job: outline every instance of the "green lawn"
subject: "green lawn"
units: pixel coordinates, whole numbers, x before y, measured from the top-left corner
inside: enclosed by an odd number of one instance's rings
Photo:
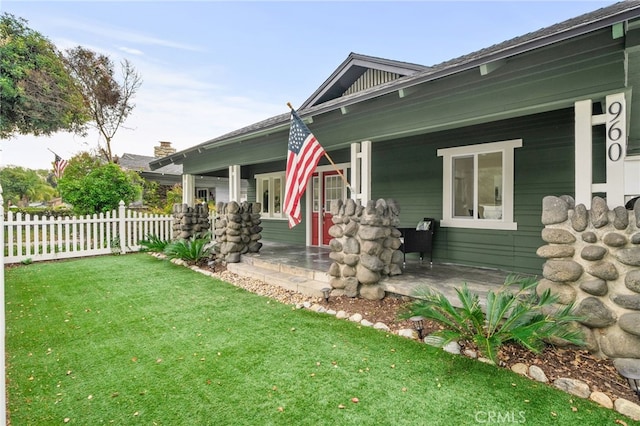
[[[501,424],[615,425],[616,419],[635,424],[624,416],[496,367],[431,349],[423,344],[329,316],[287,306],[145,254],[136,254],[27,265],[6,269],[6,303],[8,400],[13,425],[75,424],[208,425],[452,425]]]

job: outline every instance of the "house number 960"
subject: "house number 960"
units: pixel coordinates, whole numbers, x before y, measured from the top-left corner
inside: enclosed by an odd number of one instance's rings
[[[618,141],[621,137],[623,133],[622,129],[620,127],[620,121],[619,119],[623,111],[623,106],[621,102],[615,101],[608,106],[608,111],[612,116],[609,120],[609,124],[607,132],[607,138],[611,143],[607,150],[607,154],[610,161],[617,162],[622,156],[622,147]]]

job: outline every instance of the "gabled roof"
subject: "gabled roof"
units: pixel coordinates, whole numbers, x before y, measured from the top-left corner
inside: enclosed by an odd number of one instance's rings
[[[298,110],[298,114],[303,118],[324,113],[427,82],[499,61],[546,46],[605,28],[620,22],[640,17],[640,0],[629,0],[617,3],[503,42],[429,67],[377,58],[351,53],[347,58]],[[189,155],[193,155],[210,148],[229,144],[288,128],[290,116],[288,112],[253,124],[207,141],[193,147],[154,161],[150,165],[152,169],[173,162],[181,162]],[[386,64],[390,67],[404,68],[405,76],[344,96],[336,95],[338,87],[342,87],[345,82],[353,79],[349,68],[359,67],[365,64],[381,67]]]
[[[352,52],[321,86],[298,108],[304,109],[339,97],[361,77],[369,70],[376,70],[381,71],[399,76],[413,75],[417,72],[428,69],[428,67],[421,65],[363,55]]]
[[[156,160],[156,157],[139,155],[135,154],[125,153],[119,158],[118,163],[122,169],[133,170],[135,171],[178,176],[182,175],[182,165],[178,164],[168,164],[159,168],[152,170],[149,165],[152,161]]]

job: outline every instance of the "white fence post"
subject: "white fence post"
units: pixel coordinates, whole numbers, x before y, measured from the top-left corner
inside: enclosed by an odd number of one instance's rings
[[[119,231],[120,253],[126,253],[126,215],[125,204],[122,199],[119,203],[118,221],[119,225]]]

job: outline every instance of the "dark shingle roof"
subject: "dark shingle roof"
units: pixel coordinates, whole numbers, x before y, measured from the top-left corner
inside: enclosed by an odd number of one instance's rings
[[[169,164],[153,170],[150,168],[149,163],[157,159],[156,157],[150,156],[137,155],[137,154],[124,153],[119,159],[118,163],[123,169],[136,171],[170,175],[182,175],[182,165],[178,164]]]

